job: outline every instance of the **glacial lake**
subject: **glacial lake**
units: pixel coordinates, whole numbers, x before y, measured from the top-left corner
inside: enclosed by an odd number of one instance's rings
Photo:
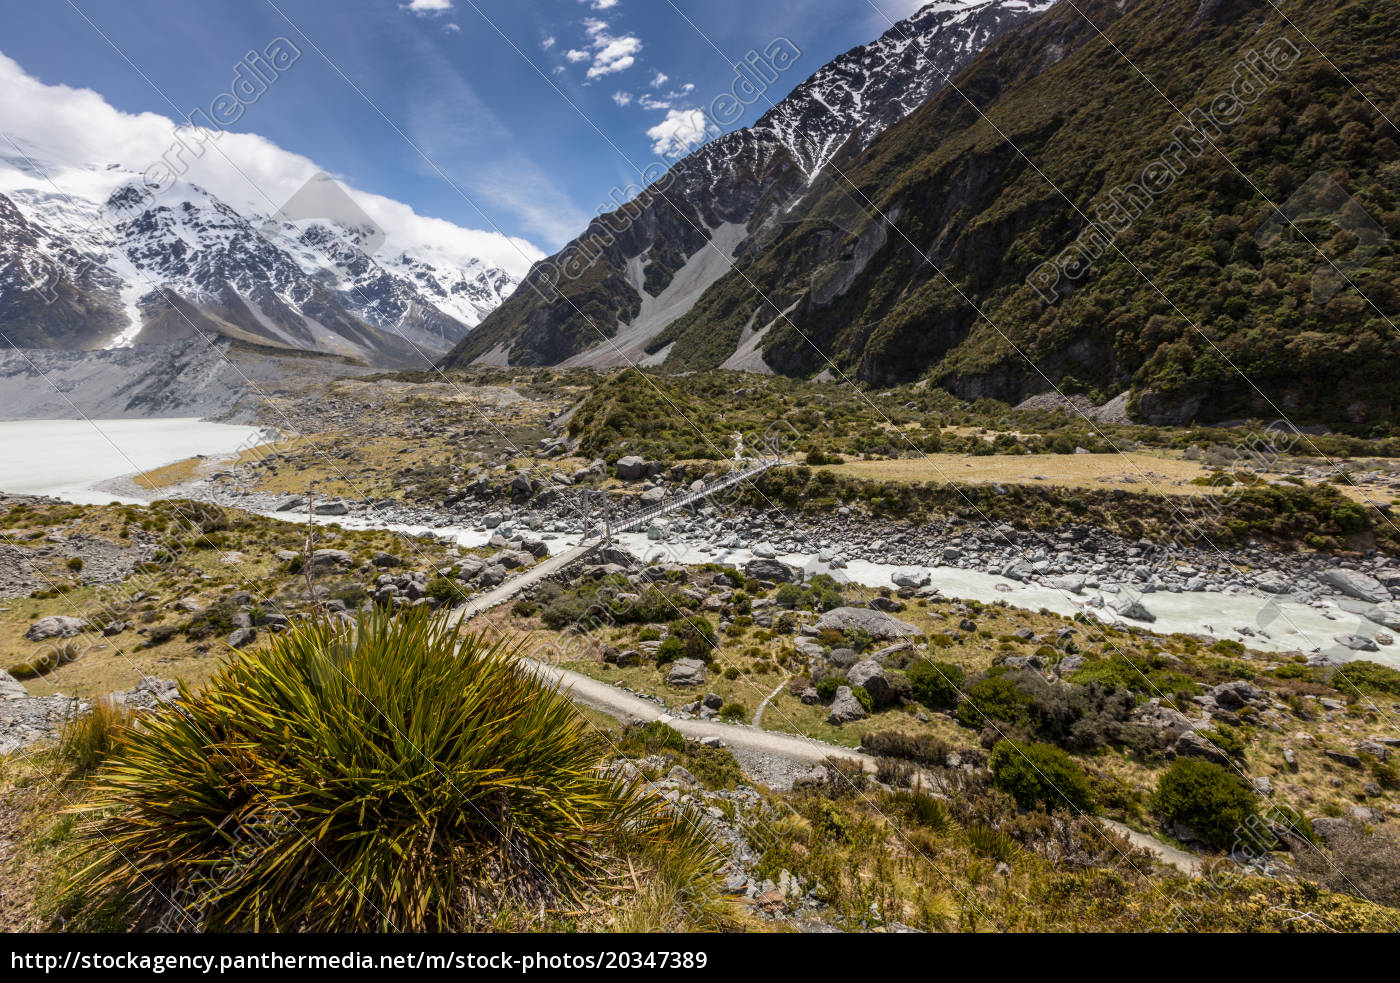
[[[157,468],[198,455],[226,455],[256,442],[261,431],[257,427],[212,423],[193,418],[160,419],[0,421],[0,492],[47,495],[79,504],[102,504],[114,501],[139,501],[92,489],[94,485],[115,478]]]

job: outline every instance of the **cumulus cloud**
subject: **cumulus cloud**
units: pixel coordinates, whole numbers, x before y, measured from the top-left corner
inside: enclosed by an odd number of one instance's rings
[[[541,42],[541,48],[546,51],[550,50],[556,43],[556,38],[551,35],[545,37]]]
[[[640,53],[643,47],[642,41],[635,35],[616,36],[611,33],[608,22],[594,18],[584,20],[584,26],[592,51],[592,62],[586,73],[587,80],[592,80],[624,71],[636,64],[636,55]],[[572,55],[582,52],[571,51],[567,55],[572,62],[585,60]]]
[[[647,130],[647,136],[653,141],[652,149],[657,155],[677,159],[719,133],[700,109],[670,110],[663,121]]]
[[[452,0],[410,0],[408,4],[401,5],[401,9],[405,9],[412,13],[422,16],[428,16],[446,13],[452,9]]]
[[[620,0],[578,0],[582,3],[586,3],[594,10],[606,10],[617,6]]]
[[[173,120],[155,113],[130,114],[114,108],[97,91],[43,83],[27,75],[15,61],[0,53],[0,90],[7,94],[0,102],[0,130],[19,144],[22,154],[7,140],[0,140],[0,194],[26,191],[49,196],[59,195],[101,203],[120,185],[137,179],[150,166],[169,156],[177,134]],[[188,152],[173,159],[183,161],[181,179],[201,186],[250,218],[269,216],[324,168],[305,156],[284,149],[254,133],[221,132],[198,154]],[[462,227],[448,221],[418,214],[410,205],[345,184],[354,201],[387,233],[383,250],[405,250],[464,265],[474,257],[520,276],[544,254],[526,239]]]
[[[624,91],[613,92],[612,99],[619,107],[624,107],[632,103],[634,98],[632,93]]]
[[[662,72],[657,71],[650,83],[651,88],[659,88],[664,85],[669,80],[669,76]]]
[[[591,56],[587,51],[576,49],[572,49],[565,52],[565,58],[571,63],[577,63],[590,60]]]

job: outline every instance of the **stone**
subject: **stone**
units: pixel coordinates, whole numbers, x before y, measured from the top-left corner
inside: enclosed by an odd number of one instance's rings
[[[917,571],[898,571],[891,575],[891,580],[894,585],[900,587],[911,587],[916,588],[928,585],[931,579],[927,572]]]
[[[503,515],[498,512],[491,512],[482,517],[482,525],[489,530],[497,528],[503,523],[504,519]]]
[[[1314,834],[1326,844],[1330,845],[1346,838],[1355,831],[1351,821],[1338,817],[1319,816],[1310,820]]]
[[[666,499],[666,491],[664,487],[658,486],[642,493],[640,497],[641,502],[648,505],[658,505]]]
[[[24,638],[30,641],[42,641],[54,638],[71,638],[76,636],[88,627],[88,622],[80,618],[64,616],[50,616],[41,619],[32,624],[25,633]]]
[[[372,566],[383,569],[402,566],[403,562],[400,558],[387,552],[378,552],[371,559]]]
[[[875,639],[888,640],[916,636],[919,632],[916,626],[898,619],[889,614],[867,608],[839,607],[821,615],[815,626],[819,630],[830,628],[842,631],[863,631]]]
[[[633,454],[619,459],[616,463],[616,473],[618,478],[624,480],[636,480],[646,476],[648,469],[646,460]]]
[[[1334,641],[1346,648],[1354,651],[1369,652],[1375,652],[1379,650],[1375,641],[1368,636],[1357,634],[1343,634],[1334,636]]]
[[[1358,768],[1362,767],[1362,762],[1360,758],[1354,754],[1330,749],[1323,749],[1323,755],[1332,760],[1349,767]]]
[[[483,568],[478,578],[478,584],[483,587],[490,587],[498,585],[506,579],[507,573],[505,567],[499,564],[493,563]]]
[[[6,671],[0,669],[0,700],[6,700],[29,699],[29,694],[22,684]]]
[[[236,628],[227,638],[227,644],[234,649],[243,649],[257,640],[257,629],[250,626]]]
[[[895,701],[896,692],[882,666],[872,659],[866,659],[854,664],[847,673],[847,680],[853,686],[863,686],[870,695],[876,706],[886,706]]]
[[[844,669],[854,665],[858,660],[858,655],[854,650],[848,647],[838,647],[832,649],[827,655],[828,661],[839,668]]]
[[[1155,622],[1156,616],[1137,598],[1125,595],[1114,600],[1111,604],[1112,609],[1125,618],[1147,622]]]
[[[683,687],[703,685],[706,681],[706,664],[700,660],[687,658],[675,660],[667,675],[667,683],[672,686]]]
[[[1229,766],[1229,758],[1221,749],[1192,730],[1182,733],[1177,739],[1173,748],[1177,756],[1195,758],[1213,763],[1225,767]]]
[[[310,559],[310,565],[312,569],[318,569],[328,567],[348,568],[354,560],[348,551],[333,549],[318,549],[313,552]]]
[[[803,572],[798,568],[770,558],[755,558],[747,563],[744,568],[745,577],[782,583],[791,583],[800,584],[803,580]]]
[[[855,696],[850,686],[841,686],[837,689],[828,714],[827,723],[838,725],[866,718],[867,713],[862,705]]]
[[[1317,575],[1318,581],[1349,596],[1374,603],[1391,600],[1390,592],[1375,578],[1361,572],[1338,568],[1323,571]]]
[[[668,773],[668,779],[690,787],[694,787],[700,785],[695,776],[682,766],[678,764],[672,767]]]
[[[336,501],[334,502],[328,502],[313,506],[313,513],[317,515],[330,516],[339,516],[348,514],[349,510],[348,506],[342,502]]]
[[[868,602],[870,607],[875,610],[893,614],[903,611],[906,607],[903,603],[894,599],[876,595]]]
[[[707,694],[703,701],[704,706],[710,709],[717,710],[721,708],[723,704],[723,699],[717,694],[711,692]]]
[[[1230,710],[1237,710],[1260,699],[1262,695],[1261,691],[1245,680],[1233,680],[1214,687],[1211,692],[1216,702],[1220,706]]]

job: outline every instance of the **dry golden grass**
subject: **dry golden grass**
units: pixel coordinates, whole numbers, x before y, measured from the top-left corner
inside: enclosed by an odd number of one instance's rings
[[[935,454],[918,458],[851,462],[831,468],[836,472],[860,479],[905,482],[947,482],[963,484],[983,484],[994,483],[1093,489],[1121,488],[1133,491],[1179,495],[1211,493],[1212,489],[1190,483],[1192,479],[1208,473],[1198,462],[1143,453],[1105,454],[1065,454],[976,456],[959,454]]]

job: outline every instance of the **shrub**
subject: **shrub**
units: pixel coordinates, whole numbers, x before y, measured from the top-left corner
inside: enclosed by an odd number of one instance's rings
[[[707,663],[713,660],[718,637],[714,625],[706,618],[696,615],[692,615],[673,620],[668,626],[668,642],[675,638],[682,644],[684,657],[698,659]]]
[[[394,617],[383,611],[361,616],[352,628],[328,619],[304,623],[223,668],[200,692],[181,691],[181,712],[155,715],[130,733],[92,783],[84,830],[91,862],[72,877],[67,896],[78,909],[124,903],[132,926],[144,926],[175,897],[184,897],[188,928],[238,930],[469,930],[486,926],[503,910],[577,908],[584,894],[624,879],[629,866],[684,868],[697,891],[718,867],[713,847],[686,811],[676,812],[643,786],[596,770],[608,749],[564,695],[523,668],[507,644],[467,634],[420,609]]]
[[[1031,809],[1041,805],[1048,811],[1065,808],[1086,812],[1094,810],[1094,803],[1087,777],[1080,765],[1063,750],[1049,745],[1028,742],[1020,743],[1003,740],[994,745],[989,761],[995,787],[1013,797],[1022,809]]]
[[[1004,675],[986,677],[966,690],[966,697],[958,705],[957,715],[959,720],[969,727],[981,727],[990,722],[999,722],[1009,725],[1015,725],[1029,720],[1030,697],[1019,689],[1012,680]]]
[[[679,638],[672,636],[664,640],[657,649],[656,660],[658,665],[665,665],[686,656],[686,647],[684,642]]]
[[[718,714],[719,719],[729,722],[742,721],[747,717],[748,713],[745,706],[741,703],[736,701],[729,701],[722,705]]]
[[[1357,689],[1376,691],[1392,695],[1400,696],[1400,670],[1365,660],[1359,660],[1341,665],[1332,673],[1331,686],[1345,693],[1351,693]]]
[[[68,569],[75,573],[81,572],[84,567],[84,560],[80,557],[76,557],[69,558],[66,564]]]
[[[943,766],[952,750],[946,742],[936,736],[924,734],[913,735],[898,731],[884,731],[866,734],[860,743],[866,753],[879,757],[899,758],[926,765]]]
[[[132,711],[108,697],[95,700],[87,714],[71,718],[64,726],[60,734],[58,750],[60,757],[71,765],[76,772],[87,773],[98,767],[119,747],[132,723]]]
[[[830,676],[824,678],[817,683],[815,687],[820,698],[824,702],[828,702],[833,699],[838,688],[847,684],[846,678],[842,676]]]
[[[866,689],[862,686],[851,686],[852,694],[866,711],[868,713],[873,712],[874,708],[874,700]]]
[[[950,709],[957,704],[960,691],[965,681],[965,674],[961,668],[953,664],[920,659],[908,665],[905,671],[912,686],[912,695],[915,700],[929,709],[940,710]]]
[[[705,787],[713,790],[732,789],[746,782],[746,777],[733,754],[728,748],[713,748],[698,744],[687,751],[684,765]]]
[[[1257,815],[1256,797],[1233,773],[1214,763],[1188,758],[1177,758],[1159,780],[1152,802],[1152,809],[1167,823],[1179,823],[1188,827],[1208,845],[1221,850],[1233,845],[1237,830]]]
[[[668,725],[657,721],[651,721],[644,724],[631,726],[617,746],[625,753],[643,756],[657,753],[667,750],[683,754],[686,750],[686,741],[681,733]]]

